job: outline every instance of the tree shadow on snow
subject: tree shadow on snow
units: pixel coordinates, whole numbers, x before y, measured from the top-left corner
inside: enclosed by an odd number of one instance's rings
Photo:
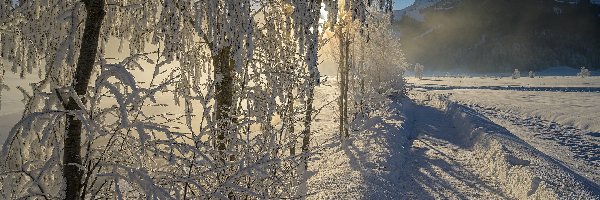
[[[468,197],[463,194],[465,187],[473,191],[485,190],[494,192],[499,196],[506,197],[499,191],[483,184],[476,175],[454,163],[451,157],[445,154],[432,144],[421,141],[416,137],[413,117],[406,113],[416,109],[406,110],[411,106],[416,106],[411,102],[392,97],[394,101],[390,109],[393,114],[389,116],[375,116],[365,120],[359,132],[354,133],[352,138],[341,143],[341,149],[349,159],[352,169],[360,172],[365,184],[362,189],[366,192],[362,196],[366,199],[429,199],[452,198],[466,199],[476,197],[472,195]],[[447,128],[441,126],[434,120],[426,128],[425,132],[434,133]],[[419,112],[433,112],[429,114],[442,116],[442,113],[432,108],[418,108]],[[433,151],[441,157],[445,157],[445,159],[430,158],[427,151]],[[419,142],[423,148],[412,148],[414,142]],[[448,137],[443,140],[453,140]],[[458,184],[462,188],[455,188]]]
[[[455,161],[456,158],[448,155],[442,151],[440,147],[443,146],[448,149],[448,143],[460,148],[469,148],[472,144],[470,137],[460,137],[457,133],[457,128],[452,125],[444,112],[432,107],[417,105],[407,100],[404,103],[412,107],[410,110],[413,120],[412,128],[409,130],[412,135],[410,143],[412,147],[408,152],[409,163],[404,172],[410,179],[407,185],[415,187],[419,187],[435,195],[435,199],[444,198],[457,198],[461,199],[478,198],[478,191],[487,191],[503,198],[508,198],[500,190],[484,184],[485,182],[470,170],[465,168]],[[465,196],[464,191],[473,191],[469,196]],[[421,139],[419,139],[425,137],[430,141],[436,141],[431,143]]]

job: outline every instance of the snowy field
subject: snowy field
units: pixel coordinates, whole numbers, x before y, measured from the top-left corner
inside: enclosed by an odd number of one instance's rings
[[[590,89],[595,88],[600,88],[600,77],[590,77],[584,78],[572,76],[547,76],[535,78],[522,77],[517,79],[513,79],[510,77],[499,77],[491,76],[487,77],[426,77],[421,80],[415,79],[411,77],[407,78],[410,83],[416,83],[421,87],[429,86],[430,87],[437,87],[450,89],[453,88],[480,87],[498,87],[531,89],[540,88],[586,88]]]
[[[451,99],[467,104],[475,104],[499,109],[531,117],[539,117],[546,120],[595,132],[600,132],[600,82],[600,77],[581,78],[577,77],[554,77],[513,79],[509,77],[497,78],[488,77],[454,78],[437,77],[420,80],[412,78],[407,79],[418,90],[427,90],[439,94],[446,94],[451,95]]]

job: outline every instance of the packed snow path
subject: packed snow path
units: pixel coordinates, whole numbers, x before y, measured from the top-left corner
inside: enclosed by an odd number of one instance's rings
[[[449,139],[455,136],[457,130],[451,125],[447,115],[432,107],[415,105],[407,100],[394,99],[398,102],[391,102],[395,107],[368,121],[364,124],[365,131],[358,132],[351,138],[341,142],[334,125],[334,117],[328,117],[327,113],[318,117],[317,124],[318,133],[315,140],[324,142],[319,146],[319,152],[313,156],[310,168],[316,173],[309,181],[309,199],[510,199],[505,193],[490,180],[483,179],[473,170],[475,166],[469,163],[470,152]],[[401,105],[399,101],[405,101]]]
[[[446,114],[435,108],[422,105],[406,105],[413,107],[409,110],[413,116],[413,129],[416,137],[411,141],[411,147],[407,155],[408,165],[402,167],[403,176],[410,181],[400,181],[399,184],[409,196],[410,198],[427,199],[505,199],[509,198],[506,194],[491,181],[479,176],[474,170],[477,166],[472,165],[469,160],[471,152],[466,148],[465,143],[459,136],[456,128]]]

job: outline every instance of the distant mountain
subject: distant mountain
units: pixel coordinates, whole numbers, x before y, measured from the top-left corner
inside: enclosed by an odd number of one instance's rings
[[[600,68],[600,0],[436,0],[416,0],[415,4],[399,11],[394,12],[394,28],[400,33],[407,58],[410,62],[423,64],[430,69],[441,69],[460,68],[478,71],[505,71],[518,68],[523,71],[544,69],[549,67],[562,66]]]
[[[428,8],[436,4],[442,0],[415,0],[415,2],[410,6],[404,9],[400,10],[394,11],[394,20],[398,21],[402,20],[402,18],[406,16],[415,19],[415,20],[423,22],[423,17],[420,13],[421,10]]]

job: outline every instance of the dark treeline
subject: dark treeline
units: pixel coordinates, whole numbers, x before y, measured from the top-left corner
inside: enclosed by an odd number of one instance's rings
[[[555,66],[586,67],[594,69],[600,68],[600,5],[593,4],[588,1],[582,1],[578,4],[562,3],[552,0],[443,0],[435,5],[420,11],[425,17],[425,21],[421,22],[406,16],[394,22],[394,27],[402,33],[403,44],[408,61],[414,63],[421,63],[430,69],[441,69],[460,68],[477,71],[509,71],[515,68],[523,70],[537,70]]]

